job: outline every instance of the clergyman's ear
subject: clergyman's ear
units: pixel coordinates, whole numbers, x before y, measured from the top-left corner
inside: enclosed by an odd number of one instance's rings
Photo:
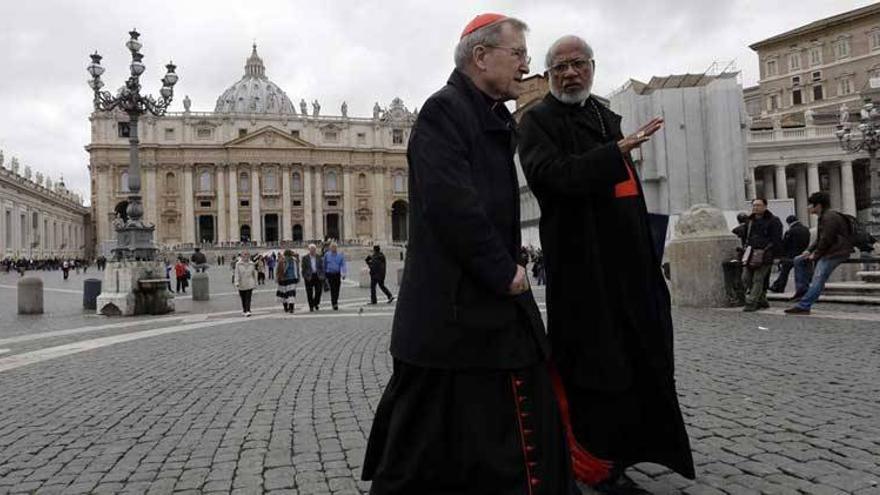
[[[487,70],[487,64],[485,59],[489,51],[485,46],[481,45],[477,45],[472,49],[471,56],[475,66],[484,71]]]

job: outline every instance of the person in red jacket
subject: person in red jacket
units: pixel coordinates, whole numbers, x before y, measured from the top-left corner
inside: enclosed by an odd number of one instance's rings
[[[188,283],[187,278],[188,272],[188,268],[183,258],[179,258],[174,268],[177,282],[176,288],[176,292],[179,293],[182,291],[185,295]]]

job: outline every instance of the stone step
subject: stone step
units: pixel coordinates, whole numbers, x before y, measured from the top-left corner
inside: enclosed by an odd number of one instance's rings
[[[880,296],[848,295],[834,295],[822,294],[819,299],[819,302],[844,304],[863,305],[880,306]],[[793,293],[782,294],[776,293],[767,293],[768,300],[777,301],[789,301]],[[792,305],[796,302],[791,301]]]
[[[871,283],[880,283],[880,271],[859,271],[856,275],[864,282]]]
[[[856,295],[875,296],[880,297],[880,283],[854,282],[836,282],[832,283],[827,283],[823,292],[823,294],[834,295]]]

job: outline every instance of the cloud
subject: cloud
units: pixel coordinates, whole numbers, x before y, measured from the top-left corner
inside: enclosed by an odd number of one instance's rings
[[[38,0],[5,4],[0,22],[0,110],[0,150],[57,179],[62,173],[69,187],[89,197],[88,155],[83,149],[90,137],[91,92],[86,84],[88,55],[97,49],[105,58],[107,87],[118,88],[126,76],[130,59],[124,46],[129,28],[136,27],[142,34],[147,72],[142,79],[146,93],[157,94],[167,60],[175,60],[180,78],[172,110],[182,110],[183,95],[190,95],[194,110],[212,111],[217,97],[242,76],[254,40],[267,67],[267,75],[295,101],[319,99],[325,113],[338,113],[342,100],[348,103],[350,115],[370,115],[374,101],[386,105],[397,95],[412,109],[444,84],[452,68],[452,52],[462,27],[477,13],[492,11],[518,16],[531,26],[528,39],[533,72],[542,72],[544,53],[554,39],[566,33],[580,34],[593,45],[597,60],[596,93],[606,94],[632,78],[646,80],[655,75],[705,71],[715,60],[736,60],[745,86],[757,82],[757,58],[747,45],[812,21],[869,4],[871,0],[814,0],[771,2],[755,0],[734,0],[719,3],[700,0],[616,0],[486,1],[482,0],[416,1],[341,0],[324,2],[265,0],[257,2],[191,0],[184,2],[167,0],[126,3],[95,1]]]

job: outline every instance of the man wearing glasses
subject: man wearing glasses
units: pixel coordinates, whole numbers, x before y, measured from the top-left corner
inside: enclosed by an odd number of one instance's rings
[[[409,248],[391,335],[393,372],[376,411],[363,467],[363,479],[372,480],[372,494],[479,494],[510,495],[539,494],[566,495],[578,493],[571,472],[570,461],[546,363],[548,347],[539,310],[530,291],[525,269],[516,263],[520,243],[518,188],[513,157],[516,145],[515,123],[503,102],[516,98],[523,90],[521,80],[528,70],[524,22],[497,14],[483,14],[467,25],[455,51],[455,67],[445,87],[429,98],[418,115],[408,146],[411,216]]]
[[[551,45],[546,58],[551,93],[524,115],[520,125],[519,150],[523,171],[541,207],[540,232],[547,276],[548,334],[553,350],[553,360],[569,400],[571,422],[578,445],[600,458],[614,462],[612,477],[596,487],[602,492],[617,493],[635,489],[622,470],[640,461],[663,464],[693,479],[693,461],[675,390],[670,300],[652,238],[641,186],[629,154],[662,127],[663,121],[656,117],[627,137],[621,133],[621,119],[590,94],[596,66],[590,46],[577,36],[565,36]]]

